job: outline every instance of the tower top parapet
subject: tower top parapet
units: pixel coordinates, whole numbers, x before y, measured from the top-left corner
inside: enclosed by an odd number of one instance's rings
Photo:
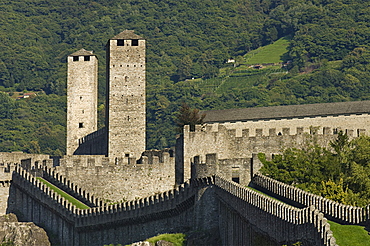
[[[70,56],[90,56],[94,55],[93,52],[94,51],[88,51],[82,48],[82,49],[79,50],[69,55]]]
[[[110,40],[127,39],[145,39],[140,36],[134,33],[134,30],[125,30],[123,31],[112,38]]]

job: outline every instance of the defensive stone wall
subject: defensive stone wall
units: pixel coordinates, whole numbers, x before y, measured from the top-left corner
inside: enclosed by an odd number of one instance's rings
[[[221,202],[220,227],[221,238],[223,239],[224,245],[250,245],[250,239],[243,239],[243,233],[238,231],[240,223],[239,219],[235,222],[235,216],[229,216],[228,210],[231,208],[247,221],[281,245],[281,243],[293,243],[300,241],[309,245],[336,245],[336,241],[333,235],[327,220],[322,213],[313,206],[303,209],[295,208],[256,192],[250,189],[229,181],[223,178],[215,176],[216,193],[219,197]],[[221,225],[224,225],[223,229]],[[242,241],[249,240],[246,242]]]
[[[79,139],[79,143],[77,148],[74,152],[73,154],[76,155],[107,155],[107,136],[106,129],[105,127],[100,129],[99,130],[89,134],[83,138]]]
[[[22,221],[32,221],[58,236],[61,245],[93,245],[116,244],[120,243],[127,244],[148,237],[157,235],[158,233],[186,231],[197,226],[194,214],[205,214],[205,212],[195,212],[201,209],[209,211],[210,207],[196,205],[197,201],[202,199],[204,192],[198,193],[199,188],[205,188],[213,184],[213,178],[207,178],[184,184],[175,189],[159,194],[138,200],[82,210],[79,209],[51,190],[24,169],[17,168],[13,175],[13,181],[11,192],[11,197],[8,212],[15,212]],[[212,221],[207,226],[213,226],[218,224]],[[208,218],[217,218],[216,213]],[[197,229],[209,229],[205,227]],[[205,226],[203,222],[200,226]]]
[[[297,205],[308,207],[309,206],[313,206],[322,212],[327,217],[331,219],[340,223],[351,224],[359,224],[364,225],[369,222],[370,216],[370,205],[364,208],[345,205],[339,203],[308,192],[302,190],[293,186],[288,185],[258,173],[253,177],[253,184],[262,190],[269,194],[283,198]]]
[[[105,202],[132,200],[162,192],[171,189],[175,186],[175,159],[172,150],[158,151],[154,150],[144,152],[141,158],[137,162],[136,158],[122,157],[111,158],[97,155],[84,155],[66,156],[60,161],[60,165],[54,170],[64,177],[96,197],[102,198]]]
[[[323,146],[327,146],[329,142],[337,136],[338,131],[342,130],[347,133],[350,138],[368,133],[368,114],[362,114],[360,115],[354,115],[331,117],[323,117],[296,119],[288,119],[261,121],[262,120],[243,122],[227,123],[216,123],[200,125],[195,125],[195,131],[190,131],[189,126],[184,126],[183,135],[183,179],[186,180],[191,177],[191,163],[195,155],[204,160],[207,153],[217,153],[219,159],[227,159],[250,158],[252,153],[280,153],[284,148],[293,147],[299,148],[305,145],[308,141],[312,142],[314,140],[319,144]]]
[[[262,164],[258,158],[257,154],[252,154],[250,158],[244,158],[222,159],[218,159],[217,154],[213,153],[214,154],[206,154],[205,159],[201,159],[200,156],[195,156],[191,165],[192,174],[191,178],[194,179],[218,175],[225,178],[246,186],[249,184],[254,174],[258,172],[262,166]]]
[[[41,166],[47,166],[51,167],[53,165],[53,161],[48,155],[36,154],[29,154],[21,152],[14,152],[10,153],[6,152],[0,152],[0,214],[5,214],[7,209],[8,204],[9,192],[9,187],[12,181],[12,173],[15,169],[17,165],[23,165],[30,168],[36,165]]]
[[[80,210],[51,190],[23,168],[17,168],[13,174],[13,180],[8,212],[15,212],[22,221],[32,221],[58,236],[61,245],[99,245],[121,243],[125,244],[161,233],[168,232],[185,232],[191,230],[208,230],[218,226],[224,245],[253,245],[249,243],[253,236],[246,238],[244,232],[237,226],[247,223],[257,230],[271,238],[272,241],[277,243],[302,241],[314,245],[336,245],[328,224],[322,213],[312,207],[304,209],[298,209],[280,202],[220,177],[206,178],[194,180],[169,191],[138,200]],[[215,206],[218,199],[221,205]],[[238,216],[233,216],[236,212]]]
[[[57,187],[78,200],[90,207],[94,207],[103,206],[104,204],[102,200],[98,198],[95,197],[78,186],[58,173],[47,167],[43,169],[45,170],[40,170],[41,177]]]

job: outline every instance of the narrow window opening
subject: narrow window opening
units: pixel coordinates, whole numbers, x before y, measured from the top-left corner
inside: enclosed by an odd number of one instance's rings
[[[129,157],[129,154],[127,153],[125,153],[125,157]]]
[[[80,96],[80,100],[82,100],[82,96]]]
[[[83,123],[79,123],[79,128],[83,128],[83,126],[84,128]]]
[[[124,46],[124,40],[122,39],[118,39],[117,42],[117,46]]]
[[[240,170],[239,169],[241,168],[237,167],[232,167],[232,181],[238,183],[240,183],[240,177],[239,172]]]
[[[138,39],[135,39],[131,40],[131,45],[134,46],[138,46],[139,44],[139,40]]]
[[[90,56],[84,56],[84,61],[90,61]]]
[[[130,121],[130,116],[127,116],[127,120]]]
[[[79,56],[73,56],[73,61],[79,61]]]

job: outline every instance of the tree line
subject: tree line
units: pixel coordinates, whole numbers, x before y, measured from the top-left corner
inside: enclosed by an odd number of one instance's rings
[[[191,108],[206,109],[218,109],[358,100],[368,100],[370,93],[367,83],[369,79],[369,40],[370,28],[367,24],[370,20],[370,10],[367,1],[329,0],[233,0],[201,1],[197,0],[173,1],[138,0],[118,1],[97,0],[93,2],[85,0],[75,1],[38,0],[28,1],[0,2],[2,26],[0,30],[0,91],[8,92],[38,91],[38,97],[14,101],[11,108],[0,107],[2,120],[14,123],[3,123],[0,133],[7,136],[0,139],[0,151],[21,150],[28,152],[40,151],[44,153],[65,152],[65,140],[60,138],[65,135],[65,121],[59,117],[65,117],[66,57],[80,48],[94,51],[99,59],[99,125],[104,126],[105,78],[105,45],[108,39],[125,29],[132,29],[147,40],[147,149],[174,146],[176,131],[176,117],[182,104],[187,103]],[[272,42],[289,34],[292,40],[284,59],[289,62],[289,73],[282,76],[270,74],[241,89],[237,86],[221,93],[216,93],[193,82],[190,78],[198,78],[205,81],[221,78],[220,69],[226,66],[225,61],[231,57],[242,60],[245,53]],[[50,129],[50,139],[55,145],[45,146],[40,136],[34,134],[42,123]],[[31,134],[36,147],[31,147],[27,142]],[[249,83],[247,77],[240,77],[240,84]],[[6,95],[2,95],[2,100],[7,101]],[[18,131],[11,127],[18,126]],[[53,107],[59,103],[61,107]]]

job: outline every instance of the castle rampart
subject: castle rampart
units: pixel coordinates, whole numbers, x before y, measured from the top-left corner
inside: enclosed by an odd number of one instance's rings
[[[327,146],[330,141],[336,138],[338,132],[341,130],[347,133],[350,138],[369,133],[369,123],[370,118],[368,114],[354,115],[350,114],[346,115],[298,119],[285,119],[264,121],[262,120],[243,122],[227,123],[229,122],[198,125],[195,126],[195,131],[190,131],[190,126],[184,126],[183,135],[183,174],[180,175],[186,180],[191,177],[191,165],[194,156],[198,156],[203,160],[208,153],[217,153],[218,159],[240,159],[251,158],[251,153],[280,153],[283,149],[291,147],[299,148],[307,144],[307,141],[314,141],[323,146]]]
[[[144,197],[171,189],[175,186],[175,160],[172,150],[154,151],[145,151],[140,159],[128,157],[119,157],[111,158],[99,155],[82,155],[66,156],[60,160],[60,166],[56,167],[56,172],[68,179],[73,181],[78,186],[106,202],[133,200],[142,197]]]
[[[224,245],[233,245],[237,242],[243,245],[251,245],[250,241],[253,235],[247,238],[236,227],[245,223],[268,236],[277,243],[301,241],[308,242],[313,245],[336,245],[329,226],[321,213],[312,207],[304,209],[298,209],[274,200],[261,194],[219,177],[197,179],[166,192],[137,200],[106,206],[101,206],[83,210],[78,209],[63,198],[56,194],[25,170],[19,168],[14,171],[9,204],[9,212],[16,212],[22,220],[32,221],[58,236],[60,241],[61,245],[101,245],[113,243],[129,243],[164,232],[184,232],[190,230],[207,230],[215,226],[219,228]],[[220,207],[215,206],[217,199],[221,202]],[[65,182],[64,178],[60,178],[61,182]],[[216,215],[220,213],[220,221]]]
[[[370,218],[370,205],[364,208],[345,205],[339,203],[308,192],[302,190],[293,186],[288,185],[265,176],[261,174],[257,173],[253,179],[253,185],[257,187],[267,193],[277,197],[282,198],[286,201],[292,203],[297,206],[305,206],[303,207],[313,206],[321,212],[327,217],[331,219],[340,223],[351,224],[359,224],[364,225],[369,222]]]
[[[299,241],[313,245],[336,245],[336,241],[324,216],[313,206],[303,209],[298,209],[275,200],[266,196],[217,176],[214,181],[217,188],[216,193],[220,198],[221,204],[221,214],[220,223],[227,226],[221,231],[221,236],[225,245],[237,245],[236,242],[243,241],[243,233],[238,233],[236,224],[240,225],[239,219],[235,220],[236,216],[230,216],[230,208],[236,212],[249,223],[253,225],[265,234],[272,238],[281,245],[281,243],[294,243]],[[250,245],[247,241],[243,245]],[[252,240],[249,237],[248,241]]]
[[[251,154],[250,158],[219,159],[216,153],[206,154],[204,159],[202,156],[197,156],[193,157],[193,161],[191,165],[192,171],[191,178],[194,179],[216,175],[222,176],[228,180],[231,180],[244,186],[248,186],[254,174],[258,172],[262,166],[262,164],[258,158],[257,154]]]

